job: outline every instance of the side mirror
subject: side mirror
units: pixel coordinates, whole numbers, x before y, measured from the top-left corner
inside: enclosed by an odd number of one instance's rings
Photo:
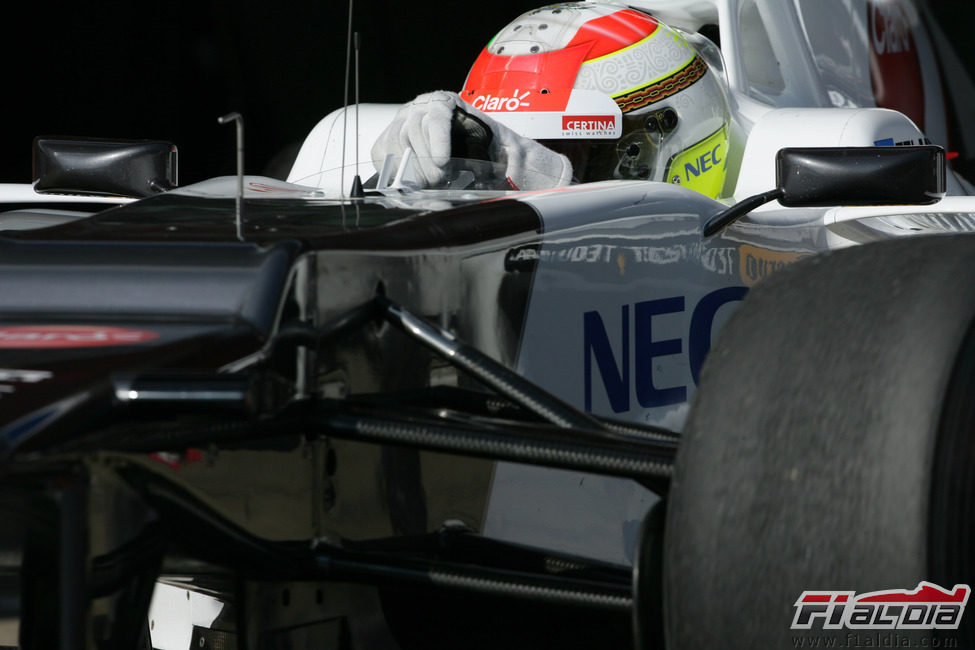
[[[784,191],[779,203],[789,207],[814,207],[844,205],[854,206],[877,205],[922,205],[936,203],[944,196],[946,189],[944,149],[937,146],[895,146],[889,147],[842,148],[788,148],[780,150],[776,157],[776,183]]]
[[[172,143],[161,141],[105,140],[61,137],[39,137],[34,139],[33,156],[33,169],[34,189],[39,192],[143,197],[174,188],[177,183],[177,149]]]
[[[926,205],[936,203],[944,196],[946,190],[945,151],[936,145],[848,148],[788,148],[780,150],[776,157],[776,189],[750,197],[712,217],[704,226],[704,236],[716,234],[762,204],[778,199],[782,205],[789,207],[817,207],[843,205]]]

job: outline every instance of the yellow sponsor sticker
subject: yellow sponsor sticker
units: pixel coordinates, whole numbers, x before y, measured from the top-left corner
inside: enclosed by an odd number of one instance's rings
[[[811,254],[804,252],[775,251],[746,244],[741,244],[739,251],[739,272],[741,280],[745,285],[750,287],[777,271],[794,262]]]
[[[683,186],[714,198],[719,195],[723,187],[727,162],[728,139],[726,127],[722,127],[708,137],[673,156],[669,162],[665,178],[670,183]]]

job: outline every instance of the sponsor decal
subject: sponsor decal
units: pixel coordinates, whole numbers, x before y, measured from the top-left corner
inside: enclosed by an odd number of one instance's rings
[[[739,275],[743,283],[747,286],[753,286],[773,273],[798,260],[809,255],[809,253],[786,252],[769,250],[746,244],[742,244],[740,248],[739,265]]]
[[[618,269],[620,275],[624,275],[628,264],[648,264],[653,265],[672,264],[685,261],[692,257],[700,262],[704,269],[722,276],[734,276],[738,274],[737,247],[717,247],[699,251],[691,249],[684,245],[666,246],[623,246],[605,243],[570,245],[548,244],[544,247],[534,244],[510,249],[505,253],[505,270],[531,270],[538,261],[544,262],[612,265]]]
[[[895,2],[871,2],[869,10],[870,22],[870,36],[874,52],[878,55],[893,54],[912,51],[914,47],[910,27],[902,7]]]
[[[727,155],[726,155],[728,139],[726,129],[723,127],[706,138],[672,157],[668,164],[665,176],[672,184],[680,185],[712,197],[718,196],[723,188]]]
[[[599,115],[571,116],[567,115],[562,117],[562,129],[564,137],[585,137],[613,135],[617,127],[617,115]]]
[[[829,629],[882,630],[957,629],[962,619],[970,592],[968,584],[956,584],[951,591],[929,582],[921,581],[915,590],[888,590],[863,593],[859,595],[852,591],[803,591],[793,605],[796,611],[791,625],[791,629]]]
[[[567,88],[556,88],[539,91],[535,89],[516,88],[469,89],[462,92],[461,98],[475,108],[487,113],[497,113],[502,114],[519,113],[558,112],[564,111],[568,105],[573,90],[571,86]]]
[[[878,107],[894,109],[905,114],[915,122],[922,131],[925,127],[924,84],[917,49],[914,42],[909,16],[900,0],[869,0],[867,10],[870,67],[872,88]]]
[[[465,90],[461,97],[475,109],[480,110],[516,132],[537,139],[584,138],[597,138],[604,139],[620,137],[622,121],[618,106],[608,95],[595,91],[567,88],[537,91],[520,88],[494,88],[490,90]]]
[[[655,368],[668,360],[687,365],[694,383],[698,383],[704,359],[710,349],[716,319],[723,307],[743,300],[748,291],[747,287],[729,286],[708,293],[692,306],[682,295],[621,305],[617,329],[607,328],[605,315],[596,309],[583,314],[583,354],[584,358],[583,399],[585,412],[593,412],[593,396],[605,396],[614,414],[629,412],[634,401],[642,408],[654,408],[687,402],[688,386],[682,383],[655,384]],[[662,320],[678,318],[687,323],[686,334],[678,338],[662,338],[655,333]]]
[[[929,145],[933,143],[926,137],[896,141],[891,137],[890,137],[879,140],[873,142],[874,146],[882,147],[891,146],[914,146]]]
[[[120,346],[143,343],[158,338],[159,334],[152,331],[106,326],[72,325],[30,325],[5,327],[0,328],[0,349],[44,349],[98,347]]]
[[[531,103],[526,100],[531,95],[530,91],[519,92],[516,88],[510,96],[486,94],[475,97],[470,103],[473,107],[486,112],[502,112],[500,111],[512,112],[531,107]]]
[[[539,246],[534,244],[511,249],[506,252],[504,263],[504,267],[505,271],[512,272],[533,271],[536,266],[539,259]]]

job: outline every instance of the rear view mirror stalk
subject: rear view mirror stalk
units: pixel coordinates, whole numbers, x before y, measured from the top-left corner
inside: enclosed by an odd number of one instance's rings
[[[941,146],[913,146],[844,148],[781,148],[776,157],[776,189],[750,197],[722,211],[707,221],[703,230],[704,237],[709,237],[723,230],[759,206],[777,199],[786,207],[819,207],[840,205],[857,206],[882,205],[926,205],[938,202],[945,195],[945,154]]]

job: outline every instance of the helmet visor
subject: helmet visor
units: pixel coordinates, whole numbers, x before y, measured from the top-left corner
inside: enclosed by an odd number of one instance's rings
[[[542,144],[568,157],[573,166],[573,176],[579,183],[613,179],[636,180],[646,180],[658,178],[661,174],[660,165],[661,152],[667,148],[679,122],[677,114],[671,107],[660,110],[626,115],[622,119],[622,136],[617,140],[610,141],[600,140],[561,139],[541,140]]]

